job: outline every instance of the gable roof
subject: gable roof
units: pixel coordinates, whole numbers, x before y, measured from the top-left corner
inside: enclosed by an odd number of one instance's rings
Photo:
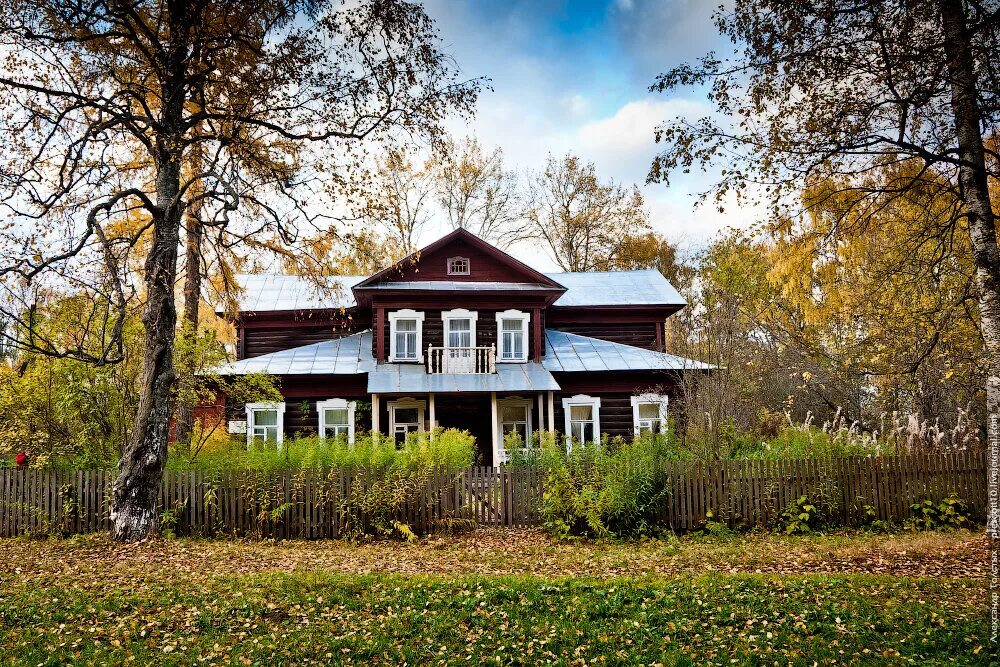
[[[488,255],[514,272],[524,277],[520,282],[536,284],[555,290],[566,289],[547,275],[538,271],[463,228],[458,228],[383,270],[355,285],[355,289],[364,290],[384,282],[393,282],[392,278],[405,276],[419,266],[421,259],[454,244],[466,243]]]
[[[552,372],[585,372],[648,370],[683,371],[690,370],[710,370],[714,367],[709,364],[673,355],[556,330],[545,329],[546,346],[542,364],[544,368]]]
[[[566,291],[553,303],[557,307],[603,307],[641,305],[683,307],[687,303],[672,285],[655,269],[630,271],[557,273],[545,274],[566,287]],[[299,276],[279,274],[237,274],[236,279],[243,289],[239,299],[239,312],[262,312],[351,308],[357,306],[357,302],[351,288],[367,278],[363,276],[343,276],[329,279],[334,288],[327,291],[317,288],[313,282]],[[502,289],[513,291],[545,289],[533,284],[509,283],[502,285],[472,281],[408,281],[380,284],[369,289],[409,289],[454,291]]]

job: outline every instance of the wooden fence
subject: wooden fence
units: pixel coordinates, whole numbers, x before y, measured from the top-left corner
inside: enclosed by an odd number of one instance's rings
[[[544,489],[545,474],[542,470],[474,467],[457,471],[435,470],[419,481],[385,478],[365,471],[347,470],[225,474],[198,472],[166,472],[160,496],[161,526],[181,535],[242,535],[283,538],[335,538],[399,520],[418,532],[443,531],[461,524],[525,527],[539,524],[537,508]],[[659,524],[679,532],[703,526],[709,517],[733,527],[771,526],[789,504],[802,496],[828,504],[835,521],[843,525],[858,525],[873,518],[902,521],[911,516],[910,505],[926,498],[937,500],[954,493],[967,502],[974,516],[985,515],[986,491],[985,456],[964,453],[943,455],[769,461],[665,462],[663,470],[668,490],[659,509]],[[113,474],[106,471],[57,471],[0,469],[0,538],[29,533],[84,533],[109,529]],[[398,509],[390,515],[376,514],[371,498],[378,496],[396,501]]]

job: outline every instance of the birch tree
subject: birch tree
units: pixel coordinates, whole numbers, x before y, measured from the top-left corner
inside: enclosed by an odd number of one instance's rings
[[[474,137],[468,137],[460,141],[448,137],[438,149],[433,168],[438,202],[445,213],[452,228],[463,228],[504,249],[518,239],[520,230],[521,196],[516,172],[506,169],[502,150],[497,147],[487,153]]]
[[[200,238],[220,251],[285,248],[318,233],[337,234],[337,224],[321,196],[336,186],[349,189],[366,144],[402,136],[438,140],[441,119],[452,110],[469,111],[479,84],[459,81],[452,61],[440,50],[432,21],[419,6],[400,0],[372,0],[346,4],[319,0],[266,0],[249,4],[235,0],[91,0],[69,3],[50,0],[1,0],[0,5],[0,129],[7,145],[0,163],[0,200],[6,209],[0,235],[0,278],[5,313],[25,335],[15,342],[39,353],[108,364],[122,359],[122,332],[128,306],[137,296],[143,300],[143,361],[135,425],[123,450],[112,505],[115,539],[141,540],[156,523],[155,507],[166,454],[175,376],[173,356],[177,319],[175,288],[183,219],[188,213],[200,222]],[[94,305],[83,340],[37,337],[31,314],[37,297],[60,291],[87,294]],[[136,281],[125,268],[137,260],[144,268]]]
[[[526,208],[523,236],[542,245],[559,267],[565,271],[601,271],[628,267],[630,254],[637,248],[636,238],[650,232],[644,201],[637,187],[628,188],[611,181],[603,182],[598,178],[595,165],[584,161],[570,152],[561,158],[550,155],[543,171],[529,175],[529,202]]]
[[[984,143],[984,137],[996,137],[1000,115],[1000,74],[994,60],[1000,37],[1000,3],[959,0],[908,2],[865,0],[849,3],[820,0],[789,3],[775,0],[737,0],[733,9],[716,14],[717,28],[735,46],[731,56],[707,55],[695,63],[678,66],[660,75],[651,90],[665,93],[687,85],[705,86],[717,113],[701,119],[674,118],[661,124],[654,137],[665,146],[652,165],[649,180],[666,182],[671,171],[714,164],[722,175],[711,191],[717,197],[756,198],[773,206],[775,216],[802,215],[823,200],[803,203],[795,193],[817,179],[831,179],[841,184],[838,191],[856,194],[839,224],[865,225],[872,215],[916,186],[947,189],[961,201],[943,235],[954,234],[960,219],[966,225],[975,272],[978,315],[988,361],[986,385],[989,438],[996,443],[1000,421],[1000,261],[990,191],[1000,173],[1000,155]],[[905,178],[879,179],[886,167],[912,160],[920,165]],[[989,454],[991,494],[995,499],[998,463],[994,447]],[[997,513],[992,512],[991,534],[996,535]]]

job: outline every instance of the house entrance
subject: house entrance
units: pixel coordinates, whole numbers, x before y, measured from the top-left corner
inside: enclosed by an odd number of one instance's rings
[[[435,408],[437,423],[444,428],[452,428],[469,431],[475,439],[476,465],[493,465],[491,425],[492,421],[489,395],[466,394],[458,395],[446,395],[436,394],[435,399]]]

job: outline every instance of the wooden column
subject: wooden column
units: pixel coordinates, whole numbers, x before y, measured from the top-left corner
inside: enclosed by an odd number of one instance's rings
[[[534,345],[534,350],[533,359],[536,363],[540,363],[542,359],[544,340],[541,317],[542,311],[536,308],[532,314],[532,322]]]
[[[429,393],[428,396],[429,418],[430,424],[430,438],[434,439],[434,430],[436,427],[435,393]]]
[[[378,433],[380,432],[380,402],[378,394],[372,394],[372,404],[371,429],[376,438]]]
[[[490,396],[491,404],[492,447],[493,449],[493,467],[499,467],[499,454],[500,450],[499,437],[498,406],[497,401],[496,392],[491,392]]]
[[[550,391],[548,393],[548,429],[550,433],[554,434],[555,432],[554,401],[554,392]]]
[[[378,307],[376,310],[376,320],[373,334],[375,337],[375,352],[376,362],[380,363],[384,362],[386,357],[385,352],[385,308]]]
[[[537,395],[537,410],[538,414],[535,431],[540,435],[544,428],[544,404],[543,395],[540,391]],[[541,444],[540,440],[538,444]]]

